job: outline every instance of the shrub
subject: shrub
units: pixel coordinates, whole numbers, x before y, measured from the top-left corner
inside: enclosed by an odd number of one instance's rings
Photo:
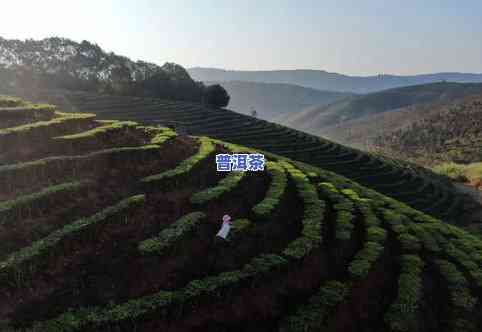
[[[436,259],[435,263],[438,268],[440,273],[444,277],[448,284],[451,298],[451,301],[454,306],[467,311],[471,311],[474,307],[478,300],[472,296],[468,287],[468,283],[466,279],[463,274],[459,271],[455,265],[446,260],[440,259]]]
[[[232,289],[243,281],[256,278],[281,269],[287,265],[288,261],[281,256],[264,254],[254,258],[240,270],[226,272],[199,280],[193,280],[183,288],[173,292],[162,291],[110,307],[90,307],[68,312],[50,320],[36,323],[31,332],[42,331],[71,332],[82,331],[87,327],[107,325],[111,327],[118,326],[125,321],[133,322],[149,315],[155,314],[163,309],[176,305],[181,306],[185,303],[191,303],[202,296],[219,297],[226,289]]]
[[[136,195],[122,201],[113,206],[109,207],[98,213],[90,217],[80,219],[72,223],[67,225],[44,238],[35,242],[31,245],[9,255],[8,258],[0,263],[0,280],[6,279],[12,281],[9,277],[13,274],[15,283],[18,286],[23,283],[26,271],[34,271],[34,264],[41,264],[42,257],[50,254],[54,248],[59,246],[66,241],[70,241],[78,234],[80,234],[97,225],[108,222],[110,218],[124,213],[128,210],[144,204],[145,200],[145,195]]]
[[[24,209],[31,210],[35,204],[39,204],[46,199],[50,199],[54,196],[63,195],[77,190],[86,186],[92,182],[88,181],[76,181],[74,182],[64,183],[46,188],[36,193],[25,195],[9,201],[0,202],[0,225],[7,223],[9,220],[13,222],[12,216],[15,214],[21,214]]]
[[[235,188],[247,173],[243,172],[230,172],[227,176],[220,181],[215,187],[209,188],[199,192],[195,193],[190,199],[191,203],[201,205],[199,204],[204,204],[212,200],[219,199],[223,195],[229,192]]]
[[[433,168],[434,172],[448,177],[456,181],[461,182],[466,182],[469,180],[466,175],[465,165],[460,165],[452,162],[450,163],[445,163],[437,166]]]
[[[194,212],[184,216],[171,225],[167,228],[161,231],[158,237],[146,240],[140,243],[138,248],[142,254],[150,254],[154,253],[159,254],[164,254],[167,250],[171,248],[182,239],[194,232],[199,224],[206,216],[203,212]]]
[[[113,131],[117,131],[128,128],[135,128],[137,125],[137,123],[132,121],[116,121],[105,125],[99,126],[90,130],[75,134],[56,137],[53,139],[62,140],[73,140],[86,139],[105,134]]]
[[[287,180],[286,172],[282,166],[275,162],[267,162],[266,167],[267,171],[271,176],[271,184],[265,198],[253,208],[253,212],[259,217],[265,218],[270,215],[279,203],[282,196],[286,190]]]
[[[142,178],[142,182],[147,183],[151,182],[160,181],[164,179],[173,178],[185,174],[189,173],[193,167],[206,158],[215,151],[214,145],[210,139],[205,137],[199,138],[200,142],[199,150],[196,154],[189,158],[181,162],[176,168],[166,171],[162,173],[150,176],[143,179]]]
[[[354,259],[350,264],[348,269],[353,278],[359,279],[363,279],[367,278],[369,272],[373,264],[379,257],[383,251],[384,247],[375,242],[367,242],[364,244],[364,248],[357,253]]]
[[[153,144],[161,145],[162,144],[166,141],[177,136],[177,133],[173,130],[169,128],[161,128],[159,133],[158,133],[152,138],[150,143]]]
[[[348,294],[349,287],[342,283],[337,281],[328,281],[321,287],[317,293],[310,298],[308,303],[301,306],[293,315],[286,317],[280,329],[281,332],[298,332],[317,331],[322,330],[331,314],[335,311],[337,306],[344,301]]]
[[[88,114],[66,113],[56,112],[57,117],[53,119],[46,121],[40,121],[19,126],[5,129],[0,129],[0,137],[9,135],[14,134],[25,133],[35,129],[49,127],[49,126],[61,124],[67,122],[76,122],[81,119],[91,119],[95,118],[96,114]]]
[[[253,224],[250,220],[246,219],[235,219],[232,223],[231,233],[230,237],[232,238],[230,239],[236,239],[243,234],[247,233],[248,232],[254,228]]]
[[[396,300],[390,307],[385,316],[385,320],[393,331],[400,331],[407,332],[418,331],[419,327],[418,316],[419,305],[420,305],[422,294],[422,276],[421,276],[424,265],[423,261],[418,256],[410,255],[405,255],[401,257],[401,270],[398,283],[398,295]]]
[[[285,162],[281,162],[283,166],[294,181],[296,185],[299,194],[303,200],[304,208],[302,235],[290,243],[283,252],[284,255],[295,259],[299,259],[307,255],[315,248],[319,247],[322,241],[321,230],[321,225],[323,218],[325,203],[319,199],[316,189],[309,181],[306,175],[289,163]]]

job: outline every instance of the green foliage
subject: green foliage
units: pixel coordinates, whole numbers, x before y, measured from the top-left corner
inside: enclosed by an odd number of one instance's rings
[[[45,121],[40,121],[32,123],[10,128],[0,129],[0,138],[9,135],[14,134],[18,134],[28,132],[35,129],[48,127],[54,125],[61,124],[67,122],[75,122],[81,119],[91,119],[95,118],[96,114],[84,114],[68,113],[64,113],[56,112],[57,117],[51,120]]]
[[[332,207],[336,212],[336,216],[335,235],[336,239],[344,241],[350,239],[354,227],[353,223],[354,217],[353,213],[354,207],[354,203],[343,195],[345,195],[356,200],[360,200],[358,194],[351,190],[342,189],[340,192],[332,183],[326,182],[322,182],[318,184],[318,188],[323,196],[327,197],[333,203]]]
[[[353,214],[349,211],[344,210],[340,209],[341,210],[337,210],[336,223],[336,233],[335,235],[338,240],[348,240],[351,238],[351,234],[354,227],[353,222],[354,218]]]
[[[56,137],[53,139],[64,140],[72,140],[87,139],[106,134],[115,131],[117,131],[128,128],[135,128],[137,125],[137,123],[132,121],[118,121],[120,122],[115,122],[100,126],[87,131],[75,134]]]
[[[420,327],[418,318],[419,312],[418,313],[422,295],[422,270],[424,266],[423,262],[418,256],[412,255],[405,255],[401,257],[401,270],[398,283],[398,295],[396,300],[390,307],[385,316],[385,320],[390,327],[392,331],[411,332],[419,331]]]
[[[283,167],[279,164],[275,162],[266,162],[266,169],[271,177],[271,184],[265,198],[253,208],[253,212],[254,212],[256,216],[264,218],[268,217],[278,205],[286,189],[287,183],[287,178],[286,173]]]
[[[161,231],[158,237],[146,240],[140,243],[138,248],[142,254],[150,254],[154,253],[159,254],[163,254],[181,240],[190,234],[194,233],[199,224],[206,216],[203,212],[193,212],[182,217],[165,229]]]
[[[185,174],[189,173],[193,167],[206,158],[215,151],[215,147],[213,143],[209,138],[205,137],[199,138],[200,144],[199,149],[197,153],[191,157],[181,162],[176,168],[166,171],[162,173],[150,176],[141,180],[146,183],[160,181],[164,179],[173,178]]]
[[[432,169],[437,173],[446,176],[456,181],[462,182],[466,182],[468,179],[466,175],[465,174],[465,166],[450,162],[451,163],[446,163],[438,165]],[[482,177],[482,172],[481,175]]]
[[[242,235],[247,233],[254,229],[254,225],[253,224],[250,220],[246,219],[236,219],[231,223],[232,225],[230,235],[230,239],[235,239]]]
[[[169,128],[160,128],[160,132],[158,133],[152,138],[150,143],[153,144],[161,145],[162,144],[166,141],[177,136],[177,133],[173,130]]]
[[[327,321],[338,305],[344,301],[348,294],[349,287],[346,285],[338,281],[328,281],[321,287],[317,293],[310,298],[308,303],[303,305],[292,315],[285,318],[280,331],[287,332],[301,332],[318,331],[322,330]]]
[[[477,299],[472,296],[468,287],[468,282],[464,276],[457,268],[454,264],[446,260],[439,259],[434,261],[435,262],[442,276],[444,277],[448,284],[450,292],[452,304],[456,307],[471,312],[477,302]]]
[[[143,145],[145,146],[133,147],[129,147],[113,148],[91,152],[87,154],[74,156],[59,156],[49,157],[37,160],[7,165],[0,165],[0,174],[4,176],[15,176],[15,174],[21,171],[36,170],[40,173],[42,173],[41,169],[52,165],[53,164],[59,164],[69,162],[77,162],[110,156],[111,157],[117,154],[131,154],[135,152],[154,150],[158,150],[160,145]]]
[[[14,118],[21,119],[19,118],[34,120],[40,117],[53,117],[57,108],[53,105],[45,104],[31,104],[23,101],[21,106],[11,107],[4,107],[0,106],[0,118],[5,118],[10,119]]]
[[[72,240],[77,235],[87,231],[94,226],[109,222],[110,218],[124,214],[130,209],[140,206],[145,203],[145,195],[136,195],[119,202],[115,205],[107,208],[100,212],[90,217],[80,219],[50,234],[46,237],[33,243],[33,244],[9,255],[8,258],[0,263],[0,280],[10,279],[13,273],[17,285],[23,281],[18,279],[23,279],[25,271],[29,271],[33,270],[33,265],[41,263],[43,257],[48,255],[56,247],[61,246],[62,243]],[[30,264],[30,268],[26,266]]]
[[[199,192],[195,193],[191,198],[191,203],[201,205],[213,200],[218,199],[235,188],[244,177],[246,174],[246,172],[230,172],[227,176],[220,181],[215,187],[209,188]]]
[[[342,193],[348,197],[353,201],[360,201],[361,199],[356,191],[355,191],[351,189],[342,189],[341,192]]]
[[[299,194],[303,200],[304,208],[302,236],[296,239],[289,244],[283,252],[284,255],[295,259],[299,259],[307,255],[321,244],[322,240],[321,229],[325,205],[324,201],[320,200],[315,186],[311,184],[307,176],[288,162],[282,162],[283,166],[294,181],[296,185]]]
[[[401,233],[398,235],[398,239],[401,245],[403,250],[406,252],[417,252],[421,249],[421,245],[419,239],[416,237],[407,233]]]
[[[9,89],[32,91],[39,87],[56,91],[60,90],[92,91],[100,93],[168,99],[188,100],[201,103],[204,86],[201,82],[195,82],[189,75],[186,69],[177,64],[169,63],[160,66],[142,61],[133,61],[126,57],[102,50],[97,44],[86,41],[80,43],[64,38],[52,37],[39,40],[16,40],[0,39],[0,49],[10,55],[3,58],[1,84]]]
[[[384,242],[386,238],[387,234],[386,235],[387,232],[382,228],[376,226],[372,226],[367,229],[367,241],[375,242],[380,243]]]
[[[382,214],[385,222],[392,226],[392,229],[397,232],[401,232],[397,230],[397,226],[404,226],[407,220],[406,216],[400,213],[400,211],[387,209],[381,209]],[[402,228],[398,228],[398,230],[403,229],[405,229],[403,227]]]
[[[350,264],[348,269],[351,275],[356,279],[363,279],[367,278],[369,272],[373,264],[379,257],[383,251],[383,247],[379,243],[373,242],[367,242],[364,244],[364,248],[357,253],[354,259]]]
[[[408,227],[409,230],[414,233],[416,237],[420,240],[426,250],[429,250],[433,252],[438,252],[441,250],[437,240],[433,234],[433,227],[431,227],[431,224],[410,224]]]
[[[46,188],[38,192],[22,196],[19,197],[13,200],[0,202],[0,225],[13,221],[12,215],[20,213],[21,215],[21,210],[30,210],[43,203],[54,196],[63,195],[70,192],[74,192],[86,186],[92,182],[88,181],[76,181],[74,182],[64,183]]]
[[[456,181],[462,182],[482,180],[482,163],[478,162],[467,164],[459,164],[452,162],[449,163],[445,163],[438,165],[433,168],[434,172],[448,177]]]
[[[87,326],[118,326],[124,321],[132,322],[140,319],[149,314],[154,314],[165,308],[175,305],[181,306],[185,303],[191,303],[202,296],[218,297],[223,290],[231,288],[245,281],[259,277],[270,272],[279,270],[287,265],[288,261],[279,255],[261,255],[254,258],[240,270],[226,272],[199,280],[194,280],[188,283],[184,288],[171,292],[161,291],[157,293],[128,301],[118,305],[103,308],[99,307],[91,307],[65,313],[51,320],[36,323],[30,332],[68,332],[81,331]]]
[[[6,96],[0,95],[0,107],[9,107],[7,108],[15,107],[19,107],[24,106],[27,104],[23,99],[16,97]]]
[[[205,90],[204,97],[207,104],[211,105],[215,107],[226,107],[229,103],[230,97],[227,92],[221,85],[217,84],[206,87]]]

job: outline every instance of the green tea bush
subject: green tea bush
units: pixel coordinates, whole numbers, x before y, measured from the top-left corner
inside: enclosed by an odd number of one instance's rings
[[[420,327],[419,320],[419,312],[422,295],[422,272],[424,264],[420,257],[413,255],[403,255],[401,258],[401,269],[398,284],[398,295],[396,300],[391,305],[385,316],[385,320],[392,331],[409,332],[419,331]]]
[[[468,287],[469,284],[464,276],[457,268],[454,264],[446,260],[440,259],[436,259],[435,263],[438,268],[440,273],[447,282],[448,283],[451,299],[452,304],[456,307],[462,309],[466,311],[472,311],[474,307],[478,300],[472,296],[469,288]]]
[[[308,303],[303,305],[292,315],[285,318],[280,327],[280,332],[298,332],[321,331],[324,327],[330,317],[336,309],[336,307],[346,299],[350,287],[338,281],[328,281],[321,286],[317,293],[310,298]]]
[[[278,205],[286,189],[287,183],[287,178],[285,170],[281,165],[275,162],[266,162],[266,168],[271,177],[271,184],[265,198],[253,208],[253,211],[257,217],[264,218],[268,217],[274,210]]]
[[[231,172],[224,178],[215,186],[196,193],[190,199],[191,203],[199,205],[205,204],[210,201],[215,200],[220,198],[227,193],[228,193],[238,186],[240,182],[245,176],[247,172],[239,172]]]
[[[138,247],[139,251],[144,254],[150,254],[154,253],[159,254],[163,254],[181,240],[194,233],[200,222],[207,216],[201,212],[193,212],[182,217],[165,229],[161,231],[158,237],[152,238],[141,242]]]
[[[41,204],[47,204],[46,200],[51,199],[60,195],[63,195],[74,192],[90,184],[90,181],[76,181],[74,182],[64,183],[46,188],[38,192],[18,197],[18,198],[8,201],[0,202],[0,225],[12,222],[15,220],[19,221],[18,218],[23,216],[40,205]]]
[[[132,121],[117,121],[105,125],[99,126],[90,130],[75,134],[56,137],[53,139],[62,140],[75,140],[88,139],[100,136],[109,133],[122,130],[128,128],[135,128],[138,124]]]
[[[9,255],[6,260],[0,262],[0,280],[8,281],[18,286],[22,284],[25,278],[31,277],[28,274],[35,270],[35,265],[41,265],[44,257],[52,254],[54,249],[61,246],[63,242],[72,241],[77,236],[100,224],[110,222],[111,218],[115,216],[123,215],[129,210],[144,204],[145,200],[145,195],[137,195],[126,199],[90,217],[80,219],[72,223],[67,225],[44,238],[35,242],[31,245]]]
[[[243,282],[263,277],[271,273],[277,273],[288,265],[288,261],[281,256],[264,254],[254,258],[240,270],[226,272],[199,280],[193,280],[183,288],[176,291],[160,291],[152,295],[148,295],[137,299],[133,299],[121,304],[108,307],[90,307],[68,312],[50,320],[36,323],[30,332],[50,331],[63,332],[83,331],[87,326],[91,327],[95,326],[99,327],[106,326],[113,328],[118,327],[124,322],[134,322],[140,320],[144,317],[158,313],[173,306],[183,306],[205,297],[217,298],[226,291],[233,290]]]
[[[294,181],[296,185],[298,193],[303,200],[304,208],[302,236],[291,242],[283,252],[283,254],[294,259],[299,259],[309,254],[314,249],[320,246],[322,239],[321,231],[322,221],[324,217],[324,211],[325,205],[324,201],[320,200],[315,186],[311,184],[306,175],[289,163],[285,162],[281,162],[283,166]]]
[[[191,157],[181,162],[176,168],[166,171],[162,173],[150,176],[143,179],[141,181],[147,183],[151,182],[160,181],[165,179],[172,178],[185,174],[189,173],[193,167],[213,153],[215,152],[215,147],[211,139],[204,137],[199,138],[200,144],[199,149],[197,153]]]
[[[369,272],[373,265],[378,259],[382,253],[384,248],[379,243],[373,242],[366,242],[362,250],[357,253],[354,259],[350,264],[348,269],[352,277],[359,280],[367,278]]]

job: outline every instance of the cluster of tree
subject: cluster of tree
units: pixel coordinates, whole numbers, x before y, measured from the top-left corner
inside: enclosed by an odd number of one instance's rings
[[[375,138],[375,144],[383,149],[381,150],[395,152],[409,158],[425,157],[427,159],[438,159],[446,161],[467,162],[479,161],[482,156],[482,152],[479,147],[482,142],[482,98],[470,98],[470,100],[454,106],[449,107],[411,124],[406,128],[397,130],[386,135],[381,135]]]
[[[6,89],[57,88],[73,90],[93,91],[101,93],[154,97],[200,102],[204,102],[217,107],[226,107],[229,102],[229,97],[224,89],[220,86],[206,86],[201,82],[194,81],[182,66],[172,63],[167,63],[162,66],[141,61],[135,62],[125,57],[103,51],[98,45],[85,41],[78,43],[68,39],[60,38],[48,38],[41,40],[8,40],[0,37],[0,88]]]

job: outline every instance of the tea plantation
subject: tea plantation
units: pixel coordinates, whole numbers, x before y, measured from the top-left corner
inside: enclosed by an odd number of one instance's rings
[[[89,100],[83,93],[82,107],[97,112],[104,120],[87,113],[62,113],[52,106],[31,104],[17,99],[0,99],[0,331],[58,332],[89,331],[371,331],[482,331],[482,240],[458,228],[337,174],[333,170],[388,193],[401,192],[410,204],[445,214],[456,208],[447,189],[417,172],[325,141],[261,121],[254,121],[252,128],[266,133],[256,141],[247,129],[236,131],[220,125],[224,119],[236,127],[249,120],[234,113],[204,109],[188,112],[193,106],[132,99],[125,107],[126,100]],[[307,155],[322,169],[266,152],[267,162],[264,172],[216,172],[216,153],[261,151],[215,139],[223,137],[292,156]],[[148,102],[156,119],[165,112],[167,119],[198,116],[189,131],[203,131],[213,137],[181,135],[166,127],[143,126],[127,120],[135,119],[149,121]],[[227,213],[233,217],[233,228],[226,242],[215,237],[223,215]],[[208,112],[218,112],[219,123],[210,118],[203,128]],[[284,142],[269,139],[277,135],[275,129],[283,132]],[[139,109],[146,110],[145,119],[139,119]],[[306,145],[296,148],[292,140]]]
[[[51,101],[62,106],[68,111],[95,113],[101,119],[117,119],[133,121],[148,125],[158,124],[165,125],[174,125],[191,134],[212,137],[233,143],[260,149],[325,169],[339,174],[405,203],[414,208],[436,217],[460,225],[466,219],[461,217],[464,206],[463,199],[459,196],[450,182],[416,165],[378,156],[340,145],[316,136],[279,125],[223,109],[214,109],[193,103],[155,99],[101,95],[93,93],[49,90],[37,92],[33,97],[38,100]]]

